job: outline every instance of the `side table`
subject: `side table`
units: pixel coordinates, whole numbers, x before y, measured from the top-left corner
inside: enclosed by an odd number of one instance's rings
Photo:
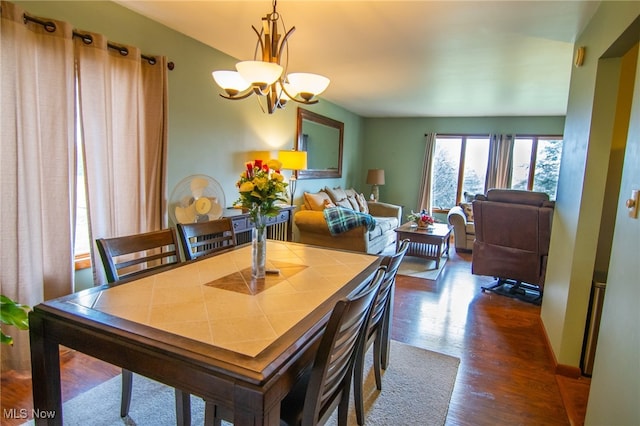
[[[411,223],[406,223],[395,229],[397,236],[397,246],[403,239],[410,239],[409,249],[408,247],[407,255],[435,260],[436,264],[436,268],[439,268],[441,256],[445,253],[449,256],[451,228],[448,224],[434,224],[433,227],[427,229],[423,228],[419,228]]]

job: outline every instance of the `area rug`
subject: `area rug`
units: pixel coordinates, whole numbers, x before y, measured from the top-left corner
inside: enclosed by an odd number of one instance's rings
[[[373,369],[367,371],[364,389],[366,426],[409,425],[444,425],[459,363],[457,358],[392,341],[389,366],[383,373],[382,391],[376,391]],[[176,425],[173,388],[134,374],[134,383],[130,414],[124,418],[119,418],[120,391],[121,381],[119,375],[63,404],[64,426],[109,426],[113,425],[146,426]],[[192,425],[201,425],[204,421],[204,403],[200,398],[192,396]],[[357,425],[352,401],[350,405],[349,425]],[[335,413],[326,425],[337,425]],[[366,367],[371,367],[371,350],[368,351]]]
[[[440,261],[440,267],[436,268],[436,261],[413,256],[404,256],[397,273],[402,275],[432,280],[436,280],[446,263],[447,257],[442,257]]]

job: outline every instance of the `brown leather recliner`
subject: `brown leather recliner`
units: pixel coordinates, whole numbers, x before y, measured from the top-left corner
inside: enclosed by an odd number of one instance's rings
[[[498,279],[497,284],[491,287],[483,287],[483,291],[496,289],[506,283],[512,283],[511,291],[515,293],[518,289],[522,293],[521,286],[539,291],[541,297],[544,284],[553,216],[554,204],[545,193],[515,190],[491,189],[484,195],[477,195],[473,203],[473,207],[476,237],[473,247],[472,266],[472,274],[492,276]]]

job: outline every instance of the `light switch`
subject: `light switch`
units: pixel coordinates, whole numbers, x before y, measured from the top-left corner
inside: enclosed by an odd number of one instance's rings
[[[638,214],[638,209],[640,202],[640,190],[635,189],[631,191],[631,198],[626,201],[626,205],[628,212],[629,217],[636,219]]]

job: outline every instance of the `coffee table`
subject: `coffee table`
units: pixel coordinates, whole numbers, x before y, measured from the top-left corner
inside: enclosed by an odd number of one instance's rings
[[[449,255],[451,227],[446,224],[435,224],[429,228],[418,228],[413,222],[408,222],[395,229],[397,236],[397,247],[405,239],[409,239],[410,243],[407,255],[435,260],[436,264],[436,268],[439,268],[440,259],[444,252]]]

